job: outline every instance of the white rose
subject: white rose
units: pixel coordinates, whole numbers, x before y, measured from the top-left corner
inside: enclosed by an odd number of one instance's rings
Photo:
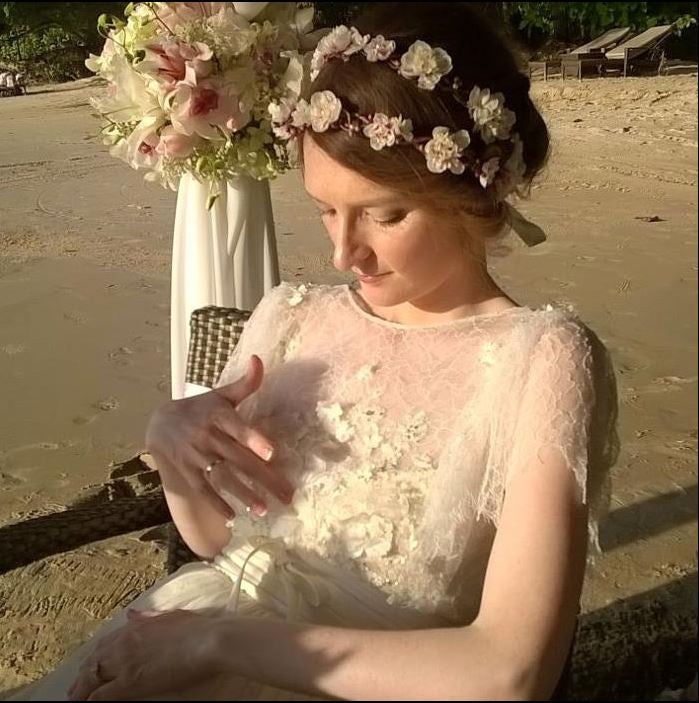
[[[418,40],[411,45],[406,53],[401,56],[399,72],[404,78],[418,78],[418,86],[423,89],[432,90],[443,76],[452,71],[452,64],[451,59],[445,51],[439,48],[433,49],[425,42]]]
[[[470,143],[470,136],[466,130],[460,130],[450,135],[449,128],[440,126],[433,129],[432,138],[425,146],[425,153],[428,170],[433,173],[442,173],[448,170],[458,175],[464,172],[465,167],[459,158],[464,150]]]
[[[330,91],[321,91],[313,94],[310,100],[310,120],[313,130],[317,132],[324,132],[334,123],[339,119],[342,108],[340,100]]]
[[[315,79],[329,58],[336,56],[346,58],[362,50],[368,41],[368,36],[362,36],[355,27],[349,28],[344,25],[340,25],[320,39],[314,52],[311,64],[311,78]]]
[[[395,42],[392,40],[386,40],[382,35],[378,35],[365,45],[364,50],[367,60],[371,62],[384,61],[388,59],[392,55],[395,50]]]

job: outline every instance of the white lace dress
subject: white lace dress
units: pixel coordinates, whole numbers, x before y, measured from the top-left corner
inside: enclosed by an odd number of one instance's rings
[[[359,627],[410,628],[467,624],[477,615],[486,568],[508,480],[533,462],[542,446],[553,446],[562,453],[590,507],[589,537],[595,544],[598,520],[608,501],[608,471],[618,456],[615,376],[606,348],[571,310],[548,305],[538,309],[523,307],[420,327],[387,322],[364,310],[350,286],[281,284],[269,292],[256,308],[218,384],[229,383],[243,375],[250,355],[256,353],[264,362],[266,375],[259,391],[239,405],[239,413],[273,440],[277,451],[272,463],[298,487],[290,507],[270,499],[267,517],[238,516],[231,523],[231,542],[211,564],[190,564],[157,583],[132,605],[154,609],[183,608],[218,610],[307,622]],[[189,691],[165,694],[161,699],[228,700],[290,698],[290,693],[228,675]],[[20,696],[26,700],[63,700],[79,664],[99,637],[124,622],[121,612],[58,669]]]

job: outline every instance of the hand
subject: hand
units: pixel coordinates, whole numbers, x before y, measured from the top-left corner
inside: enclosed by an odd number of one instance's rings
[[[127,610],[128,623],[102,638],[92,653],[81,666],[80,673],[68,692],[69,700],[139,700],[146,696],[184,689],[216,673],[213,662],[215,621],[212,617],[185,610],[161,612]]]
[[[273,452],[273,445],[262,433],[244,423],[235,409],[243,400],[258,390],[263,380],[264,368],[261,360],[253,354],[246,374],[235,382],[198,396],[168,402],[152,414],[146,433],[146,448],[154,458],[159,470],[177,471],[194,490],[209,500],[211,506],[228,519],[234,514],[230,505],[222,498],[227,494],[237,499],[258,514],[266,513],[265,489],[284,503],[290,503],[294,488],[288,480],[269,465]],[[208,465],[214,465],[211,472],[204,471]]]

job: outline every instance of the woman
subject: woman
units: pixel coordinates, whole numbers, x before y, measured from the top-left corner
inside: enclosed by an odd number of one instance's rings
[[[316,203],[334,248],[334,266],[357,275],[356,286],[277,286],[258,305],[214,392],[166,404],[151,417],[146,444],[156,459],[172,515],[184,539],[205,563],[190,564],[155,585],[24,697],[79,700],[153,699],[218,700],[337,698],[358,699],[542,699],[551,697],[563,669],[575,627],[589,535],[593,539],[606,496],[605,482],[617,453],[614,374],[604,345],[571,312],[551,306],[533,309],[517,304],[488,276],[487,259],[510,221],[530,245],[541,240],[537,229],[521,220],[503,199],[528,185],[546,162],[547,129],[528,95],[528,84],[502,40],[461,4],[382,4],[353,28],[339,27],[322,40],[314,56],[309,101],[271,105],[274,127],[302,157],[305,189]]]

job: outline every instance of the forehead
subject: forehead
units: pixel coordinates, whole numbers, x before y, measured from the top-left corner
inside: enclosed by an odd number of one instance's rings
[[[341,202],[348,205],[359,205],[375,201],[387,201],[396,200],[399,196],[396,192],[366,178],[359,173],[337,162],[318,146],[312,138],[305,136],[303,143],[303,177],[305,187],[310,196],[324,203],[332,203]]]

